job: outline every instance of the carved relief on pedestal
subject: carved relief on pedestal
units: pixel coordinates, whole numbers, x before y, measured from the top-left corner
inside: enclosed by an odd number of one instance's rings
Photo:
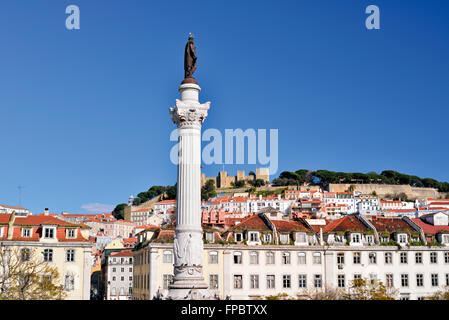
[[[201,266],[202,262],[202,250],[203,252],[202,238],[200,233],[179,232],[175,234],[174,243],[175,267],[188,266]]]
[[[190,126],[200,127],[208,115],[208,110],[210,107],[210,102],[202,104],[197,103],[185,102],[177,99],[175,107],[170,108],[170,113],[172,117],[172,121],[179,127]]]

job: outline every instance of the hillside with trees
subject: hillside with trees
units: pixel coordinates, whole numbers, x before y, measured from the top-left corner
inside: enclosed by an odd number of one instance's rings
[[[383,171],[379,174],[375,172],[363,173],[352,173],[338,172],[323,170],[312,171],[303,169],[294,172],[286,171],[282,172],[279,177],[273,180],[272,183],[274,186],[301,185],[305,183],[312,185],[318,185],[325,189],[331,184],[379,184],[402,185],[409,185],[413,187],[427,187],[436,189],[440,192],[449,192],[449,182],[440,182],[431,178],[421,178],[417,176],[409,175],[390,170]]]

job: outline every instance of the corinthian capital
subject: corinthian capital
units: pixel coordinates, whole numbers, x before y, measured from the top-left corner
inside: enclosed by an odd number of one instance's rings
[[[203,104],[192,101],[183,101],[176,99],[176,103],[174,107],[169,109],[172,117],[172,121],[179,127],[191,126],[194,127],[201,127],[202,123],[206,119],[208,115],[208,111],[210,107],[210,101]]]

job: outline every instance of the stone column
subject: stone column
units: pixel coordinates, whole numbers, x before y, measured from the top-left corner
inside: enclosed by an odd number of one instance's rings
[[[203,246],[201,220],[201,183],[200,179],[201,151],[201,125],[206,118],[210,103],[200,104],[198,98],[201,89],[193,79],[185,79],[179,88],[182,100],[176,100],[175,107],[169,109],[173,122],[178,126],[178,163],[177,198],[176,226],[174,244],[174,280],[169,289],[169,299],[201,299],[208,298],[207,285],[204,281],[202,271]]]

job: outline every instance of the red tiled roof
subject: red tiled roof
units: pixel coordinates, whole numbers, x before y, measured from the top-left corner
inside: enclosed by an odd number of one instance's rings
[[[427,223],[418,218],[413,218],[415,219],[410,219],[421,228],[425,234],[435,234],[439,232],[449,232],[449,226],[435,226]]]
[[[263,231],[267,231],[271,230],[269,228],[259,215],[255,215],[249,216],[243,219],[242,222],[237,225],[233,226],[231,229],[231,231],[235,229],[255,230]]]
[[[124,245],[126,243],[131,243],[129,244],[135,243],[137,242],[137,238],[135,237],[129,237],[131,238],[127,238],[123,240]]]
[[[160,201],[154,204],[175,204],[176,202],[176,200],[162,200],[164,201]]]
[[[361,231],[370,231],[370,229],[363,224],[358,218],[352,215],[348,215],[337,220],[333,221],[327,225],[323,229],[323,233],[334,232],[342,232],[354,230]]]
[[[123,251],[114,252],[110,254],[110,256],[115,257],[132,257],[133,255],[132,251],[130,250],[121,250]]]
[[[407,222],[400,218],[385,218],[377,217],[377,218],[370,220],[371,224],[375,227],[378,232],[389,232],[404,231],[413,232],[415,231]]]
[[[271,220],[271,221],[275,226],[277,230],[277,231],[281,232],[302,231],[315,231],[306,227],[302,222],[295,220],[288,221],[280,220]]]

